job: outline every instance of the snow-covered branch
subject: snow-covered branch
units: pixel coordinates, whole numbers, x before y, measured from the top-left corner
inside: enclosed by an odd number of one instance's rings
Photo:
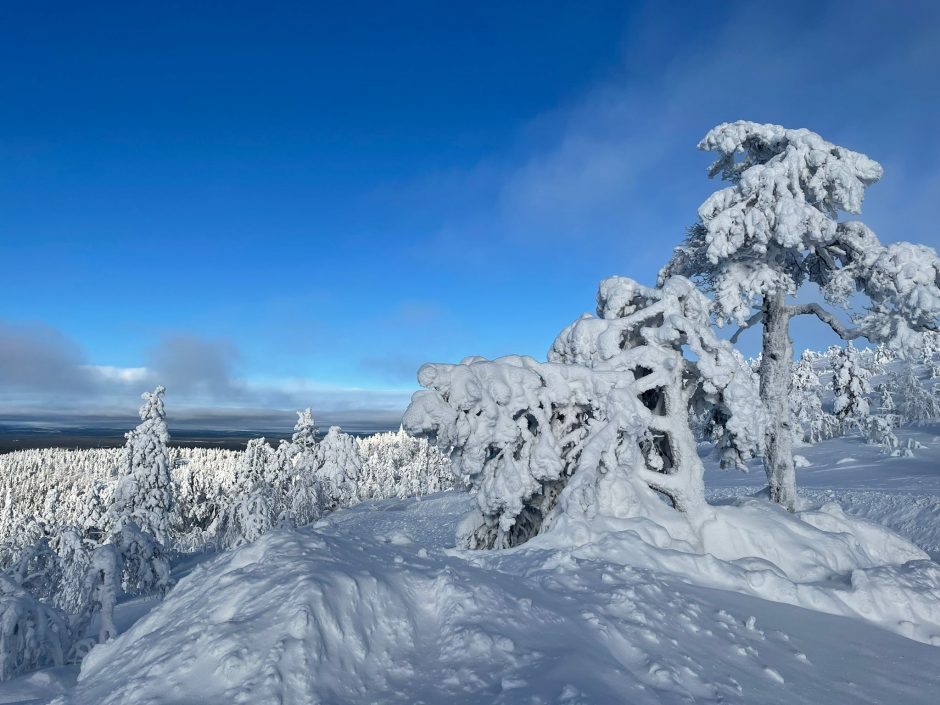
[[[844,340],[853,340],[865,335],[864,331],[858,328],[848,328],[833,314],[825,309],[817,303],[805,303],[792,305],[788,307],[791,316],[806,315],[814,315],[820,320],[828,325],[838,336]]]

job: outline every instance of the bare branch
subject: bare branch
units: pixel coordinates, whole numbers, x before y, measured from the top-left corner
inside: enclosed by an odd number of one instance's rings
[[[814,315],[829,326],[838,336],[845,340],[853,340],[865,335],[859,328],[848,328],[837,318],[830,312],[821,307],[818,303],[807,303],[789,306],[789,311],[791,316],[805,315]]]
[[[730,339],[730,343],[735,344],[742,332],[743,332],[756,324],[762,320],[764,314],[763,311],[758,311],[739,328]]]

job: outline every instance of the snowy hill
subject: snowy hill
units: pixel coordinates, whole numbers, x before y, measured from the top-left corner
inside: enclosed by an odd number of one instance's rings
[[[270,534],[252,545],[218,557],[186,578],[161,605],[120,638],[91,652],[69,703],[375,703],[521,703],[663,703],[699,700],[750,703],[816,702],[820,691],[833,703],[885,702],[932,703],[940,682],[936,648],[901,637],[867,623],[690,584],[694,577],[626,565],[620,561],[527,547],[507,552],[466,554],[448,551],[456,521],[467,508],[466,495],[450,493],[419,501],[387,501],[341,512],[328,527]]]
[[[520,547],[503,551],[452,550],[457,523],[471,505],[468,494],[448,492],[425,499],[371,501],[339,512],[307,529],[274,531],[251,545],[208,559],[183,578],[167,597],[113,642],[93,648],[73,686],[74,671],[50,670],[0,686],[0,703],[64,693],[58,702],[73,705],[192,703],[624,703],[818,703],[821,692],[829,703],[934,703],[940,682],[937,647],[922,642],[940,641],[940,567],[908,544],[870,524],[859,524],[832,507],[803,516],[821,528],[814,533],[801,521],[804,544],[787,555],[756,557],[744,531],[720,538],[710,556],[677,540],[674,527],[649,520],[578,538],[550,531]],[[812,500],[848,499],[847,508],[906,528],[910,539],[933,541],[940,514],[940,445],[929,428],[917,432],[927,447],[915,458],[886,458],[871,448],[839,439],[802,450],[811,464],[799,472],[804,495]],[[760,499],[747,499],[734,510],[740,526],[787,533],[788,515]],[[709,499],[720,504],[756,491],[762,478],[709,468]],[[906,626],[903,611],[920,610]],[[747,522],[749,505],[761,523]],[[864,532],[864,545],[851,545]]]

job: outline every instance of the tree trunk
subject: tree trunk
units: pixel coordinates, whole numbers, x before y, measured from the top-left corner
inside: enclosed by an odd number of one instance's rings
[[[787,308],[783,292],[764,297],[763,345],[760,369],[760,395],[769,416],[764,461],[771,500],[784,506],[790,511],[794,510],[797,496],[796,491],[790,399],[792,380],[792,341],[789,335],[790,313]]]

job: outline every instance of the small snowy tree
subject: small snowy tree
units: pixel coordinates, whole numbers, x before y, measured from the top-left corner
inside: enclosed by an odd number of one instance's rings
[[[713,194],[699,207],[699,219],[660,277],[679,274],[694,278],[714,296],[719,322],[736,321],[742,328],[762,324],[761,394],[770,421],[764,462],[772,499],[792,509],[796,500],[790,404],[792,348],[789,320],[798,315],[814,315],[845,340],[863,337],[873,342],[888,342],[892,349],[917,348],[920,332],[936,329],[940,306],[940,262],[932,248],[906,243],[883,246],[873,232],[860,222],[839,222],[838,212],[859,213],[865,189],[880,179],[883,167],[866,156],[827,142],[806,129],[792,130],[776,125],[741,121],[718,125],[707,134],[698,147],[718,154],[709,175],[721,175],[731,185]],[[869,300],[864,311],[853,315],[852,327],[818,303],[790,303],[786,300],[808,281],[819,285],[829,303],[846,309],[854,293],[861,293]]]
[[[791,399],[791,410],[794,421],[794,430],[797,439],[807,443],[815,443],[833,437],[838,426],[836,419],[823,410],[820,394],[820,382],[813,365],[813,357],[805,350],[800,359],[794,367]]]
[[[139,411],[141,423],[137,428],[126,434],[123,468],[123,473],[115,489],[109,515],[111,527],[119,531],[125,523],[132,522],[168,548],[171,544],[170,530],[173,521],[174,501],[167,443],[169,439],[164,403],[165,387],[159,386],[152,392],[141,395],[144,402]]]
[[[898,404],[898,413],[903,421],[907,423],[922,423],[940,417],[940,402],[921,382],[912,366],[907,365],[897,374],[893,375],[895,392],[900,400]]]
[[[876,387],[879,399],[879,411],[883,414],[892,414],[896,409],[893,392],[889,385],[883,382]]]
[[[232,495],[220,514],[218,534],[221,546],[232,547],[252,542],[272,529],[276,524],[277,518],[274,493],[267,479],[272,473],[272,468],[276,463],[275,453],[263,438],[249,440],[236,470]]]
[[[358,482],[362,466],[362,460],[355,438],[342,432],[339,426],[332,426],[318,446],[318,463],[317,476],[324,485],[324,489],[328,497],[329,510],[350,506],[359,501]]]
[[[834,399],[832,411],[844,429],[851,427],[861,428],[869,414],[869,404],[866,396],[870,391],[869,379],[870,374],[860,363],[858,354],[850,342],[832,362]]]
[[[315,424],[312,413],[310,408],[306,408],[301,411],[297,412],[298,417],[292,436],[291,442],[300,452],[314,452],[318,442],[318,437],[319,431]]]
[[[879,446],[884,453],[895,455],[902,455],[899,441],[894,431],[893,417],[877,416],[867,416],[862,423],[862,427],[868,444]]]
[[[85,587],[86,599],[86,610],[83,616],[85,621],[89,621],[94,613],[99,614],[99,627],[98,642],[104,643],[118,634],[112,617],[120,589],[121,573],[121,560],[118,547],[113,544],[104,544],[93,551],[86,575]]]
[[[663,494],[677,510],[698,521],[705,508],[703,467],[689,423],[690,409],[703,413],[714,410],[726,417],[722,424],[735,459],[742,462],[759,450],[764,431],[763,412],[751,371],[728,343],[717,339],[709,324],[709,301],[682,277],[668,279],[661,288],[648,288],[626,278],[615,277],[600,283],[597,318],[586,315],[560,333],[543,364],[527,357],[510,356],[493,361],[470,357],[458,365],[425,365],[419,372],[419,382],[430,390],[416,393],[403,419],[408,430],[433,436],[441,447],[452,448],[453,467],[473,488],[479,508],[461,524],[459,541],[470,548],[506,547],[522,543],[552,522],[561,493],[574,477],[582,477],[575,502],[587,508],[629,501],[626,486]],[[606,487],[618,477],[628,485]]]

